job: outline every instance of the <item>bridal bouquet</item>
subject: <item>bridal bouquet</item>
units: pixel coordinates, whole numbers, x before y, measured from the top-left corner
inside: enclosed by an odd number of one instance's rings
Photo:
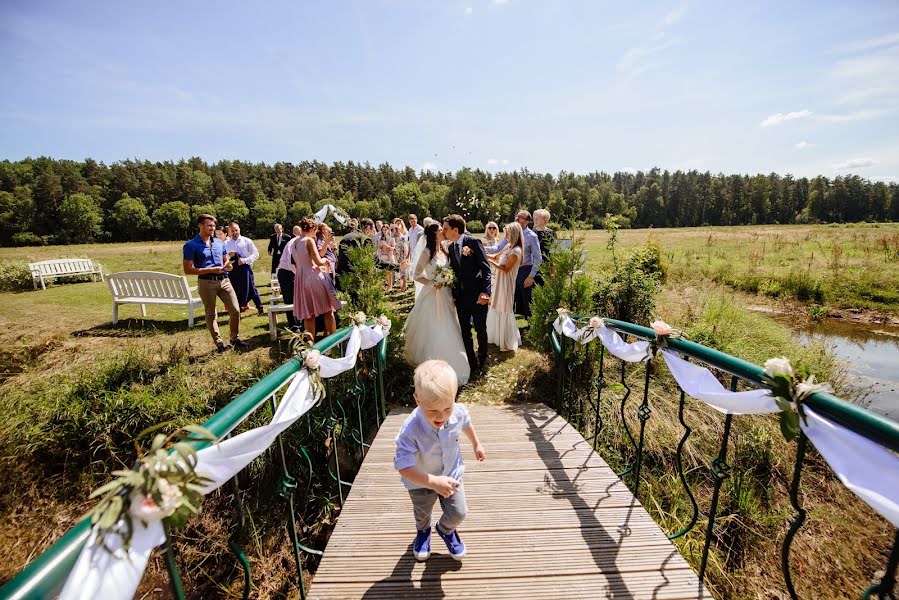
[[[435,288],[439,289],[443,287],[451,287],[454,282],[455,276],[451,267],[447,266],[438,266],[435,274],[433,280],[432,279]]]

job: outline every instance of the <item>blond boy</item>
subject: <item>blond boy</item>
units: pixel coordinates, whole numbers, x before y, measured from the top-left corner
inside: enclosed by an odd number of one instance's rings
[[[396,439],[396,453],[393,465],[399,472],[412,500],[417,532],[413,546],[413,554],[418,561],[426,560],[430,554],[431,515],[435,501],[439,498],[443,514],[436,526],[437,532],[446,544],[450,555],[457,560],[461,560],[466,551],[457,530],[468,511],[462,481],[464,465],[459,444],[459,433],[464,433],[472,445],[475,456],[480,461],[485,460],[485,452],[471,423],[468,408],[454,402],[459,387],[457,375],[447,362],[440,360],[428,360],[417,367],[414,376],[416,408],[403,424]]]

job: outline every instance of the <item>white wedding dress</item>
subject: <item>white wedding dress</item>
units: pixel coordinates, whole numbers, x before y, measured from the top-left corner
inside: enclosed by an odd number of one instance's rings
[[[436,260],[430,260],[430,252],[425,248],[418,257],[414,269],[415,282],[423,285],[414,306],[407,318],[405,326],[405,358],[410,365],[415,366],[432,359],[440,359],[445,361],[455,370],[460,385],[467,383],[470,376],[470,368],[464,346],[455,306],[450,288],[435,288],[432,282],[438,266],[445,267],[449,259],[438,251]]]

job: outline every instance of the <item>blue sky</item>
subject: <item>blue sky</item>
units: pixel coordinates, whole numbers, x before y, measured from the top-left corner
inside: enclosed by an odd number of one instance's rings
[[[163,160],[199,156],[212,162],[224,158],[254,161],[349,160],[447,170],[468,166],[492,170],[529,169],[540,172],[693,168],[728,173],[858,174],[873,179],[899,180],[899,2],[638,2],[502,0],[370,0],[354,2],[59,2],[3,0],[0,12],[0,158],[15,160],[30,156],[113,161],[128,158]]]

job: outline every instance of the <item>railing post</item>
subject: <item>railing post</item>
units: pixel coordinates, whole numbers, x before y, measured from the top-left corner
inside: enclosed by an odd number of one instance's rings
[[[804,433],[800,431],[797,443],[797,450],[793,476],[790,489],[790,503],[797,513],[785,537],[781,554],[781,566],[788,592],[793,600],[798,598],[793,585],[789,564],[789,556],[792,540],[806,519],[807,511],[799,504],[798,495],[800,485],[801,473],[806,449],[807,439]]]
[[[638,418],[640,421],[640,426],[639,441],[637,451],[635,474],[634,497],[638,495],[644,443],[644,436],[646,423],[651,417],[651,409],[648,402],[648,392],[651,374],[652,357],[646,361],[646,365],[643,400],[641,404],[638,408]]]
[[[683,449],[692,431],[684,419],[685,397],[685,392],[681,389],[680,393],[678,419],[685,431],[679,443],[676,455],[678,475],[691,503],[693,511],[690,522],[679,531],[668,536],[669,539],[675,539],[684,535],[694,527],[698,518],[698,505],[686,479],[683,468]],[[684,360],[688,360],[687,356]]]
[[[557,393],[555,409],[557,413],[562,413],[561,409],[564,391],[566,364],[565,356],[566,344],[566,340],[565,336],[559,336],[559,344],[560,350],[558,355],[557,368],[558,372],[557,381]]]
[[[711,463],[710,468],[714,481],[714,485],[710,508],[709,519],[706,532],[699,575],[700,583],[704,582],[704,577],[708,559],[708,555],[715,521],[721,486],[724,480],[728,478],[730,469],[726,461],[727,450],[733,414],[727,414],[718,455]],[[731,378],[731,391],[736,391],[738,380],[736,376]]]
[[[162,523],[165,536],[164,547],[164,557],[167,570],[170,576],[170,580],[173,596],[179,600],[185,600],[185,593],[178,568],[170,533],[170,528],[164,519]]]

